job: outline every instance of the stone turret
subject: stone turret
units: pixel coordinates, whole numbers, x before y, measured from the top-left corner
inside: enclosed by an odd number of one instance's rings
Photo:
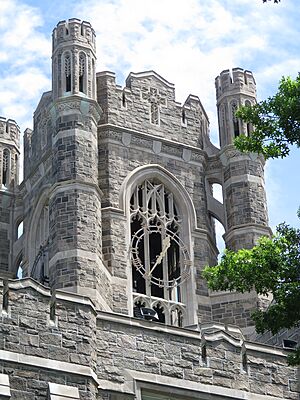
[[[7,119],[0,117],[0,183],[0,189],[4,190],[13,190],[18,183],[19,165],[20,143],[20,130],[16,122],[11,119]]]
[[[13,120],[0,117],[0,274],[3,278],[8,274],[9,270],[13,242],[14,230],[12,223],[13,213],[13,209],[15,198],[15,191],[18,183],[19,167],[19,156],[20,152],[19,147],[20,131],[17,123]]]
[[[256,103],[256,85],[255,80],[251,71],[244,70],[240,68],[233,68],[232,73],[228,70],[222,71],[215,81],[218,114],[219,120],[219,129],[220,143],[221,147],[228,145],[233,143],[233,139],[241,134],[251,135],[252,126],[243,123],[235,117],[236,110],[242,105],[250,105]]]
[[[260,236],[270,234],[268,222],[264,181],[264,159],[256,154],[241,154],[233,145],[234,138],[242,134],[251,135],[252,128],[235,117],[236,110],[242,105],[256,103],[256,85],[252,72],[238,68],[234,68],[231,75],[229,70],[222,71],[215,81],[218,112],[221,149],[220,156],[223,166],[223,188],[227,227],[225,238],[226,243],[229,248],[235,249],[252,247]]]
[[[96,59],[96,54],[95,33],[90,23],[73,18],[67,21],[61,21],[53,31],[52,42],[52,83],[53,99],[60,97],[76,94],[90,98],[95,99],[96,95],[95,65]]]
[[[52,119],[53,123],[52,146],[52,167],[54,180],[52,189],[48,199],[49,211],[49,279],[51,288],[64,288],[84,294],[88,293],[94,300],[101,261],[101,200],[98,185],[98,156],[97,125],[101,111],[99,106],[95,99],[95,59],[95,34],[90,24],[76,19],[65,21],[59,22],[53,33],[53,92]]]

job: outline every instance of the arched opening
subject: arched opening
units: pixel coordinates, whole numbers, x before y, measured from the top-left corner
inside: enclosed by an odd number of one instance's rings
[[[9,185],[10,176],[10,152],[8,149],[4,149],[3,153],[2,168],[2,185],[1,185],[3,189],[7,189]]]
[[[22,253],[18,256],[16,264],[16,270],[15,268],[16,274],[16,278],[18,279],[22,279],[25,275],[24,276],[23,261],[23,253]]]
[[[211,186],[212,194],[213,197],[221,203],[223,204],[223,192],[222,185],[217,183],[213,183]]]
[[[184,263],[186,255],[181,250],[182,243],[180,226],[181,222],[175,201],[173,196],[162,183],[154,179],[152,180],[145,180],[141,185],[137,186],[130,199],[131,227],[131,250],[133,291],[138,293],[178,302],[182,302],[180,286],[185,267]]]
[[[196,225],[195,211],[191,198],[179,181],[168,171],[158,165],[154,164],[140,167],[130,173],[122,185],[120,196],[120,207],[125,209],[128,220],[128,246],[129,250],[128,269],[132,291],[132,298],[129,298],[129,306],[133,310],[136,299],[142,299],[152,308],[159,303],[164,307],[165,324],[171,324],[175,319],[171,312],[175,305],[182,311],[176,320],[182,320],[182,325],[193,324],[196,320],[196,304],[192,302],[190,294],[193,290],[195,284],[192,264],[190,260],[192,259],[191,233]]]
[[[221,222],[217,219],[213,217],[214,225],[215,229],[215,233],[216,245],[218,249],[219,252],[218,257],[219,262],[224,252],[226,246],[223,237],[224,233],[225,235],[225,231],[224,227]]]
[[[65,92],[71,92],[71,84],[72,80],[71,73],[71,57],[70,53],[66,53],[64,57],[64,68],[65,86]]]
[[[48,268],[49,256],[49,208],[48,204],[44,204],[36,221],[35,230],[32,235],[31,253],[30,264],[31,268],[30,272],[30,276],[43,284],[48,284],[49,280]]]
[[[24,224],[22,219],[21,221],[19,221],[16,227],[16,238],[17,240],[23,235],[24,231]]]
[[[238,137],[240,135],[239,122],[238,118],[237,118],[236,114],[238,107],[236,100],[231,103],[231,106],[232,122],[233,128],[234,138]]]
[[[85,89],[86,85],[85,79],[86,69],[86,58],[84,53],[80,53],[79,56],[79,91],[83,93],[87,92],[86,91]]]
[[[246,125],[246,134],[249,138],[250,137],[253,130],[252,124],[249,122],[247,122]],[[248,100],[245,101],[245,106],[250,107],[251,107],[251,102]]]

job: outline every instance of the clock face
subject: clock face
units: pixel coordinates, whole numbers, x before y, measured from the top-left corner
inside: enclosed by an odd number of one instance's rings
[[[154,285],[167,288],[173,288],[182,284],[189,277],[191,263],[187,248],[179,236],[176,226],[172,225],[168,227],[164,227],[158,223],[148,224],[147,228],[143,227],[136,231],[132,237],[131,246],[131,256],[132,264],[143,277],[147,281]]]

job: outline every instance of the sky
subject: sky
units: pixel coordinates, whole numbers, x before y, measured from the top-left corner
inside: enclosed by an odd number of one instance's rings
[[[258,101],[273,95],[282,76],[296,77],[300,68],[300,5],[298,0],[282,0],[278,5],[271,1],[264,3],[259,0],[66,0],[0,0],[0,116],[16,120],[23,132],[28,127],[32,128],[32,116],[42,93],[51,89],[51,34],[58,21],[74,17],[91,22],[97,36],[97,71],[110,70],[117,74],[117,83],[123,86],[129,73],[153,69],[175,86],[177,100],[183,103],[190,93],[199,96],[210,118],[210,134],[212,142],[218,146],[217,122],[214,79],[222,70],[239,67],[253,71],[257,85]],[[267,161],[265,176],[269,215],[271,228],[284,221],[299,228],[300,222],[296,215],[300,202],[300,149],[293,149],[290,156],[283,160]]]

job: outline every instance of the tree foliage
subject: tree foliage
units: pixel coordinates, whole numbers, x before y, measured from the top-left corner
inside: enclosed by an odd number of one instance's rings
[[[274,0],[274,3],[278,3],[282,0]],[[272,0],[263,0],[263,3],[267,3],[265,2],[270,1]]]
[[[256,246],[251,249],[242,249],[236,252],[226,250],[219,265],[205,268],[203,275],[208,282],[209,288],[215,290],[225,290],[243,292],[254,290],[260,295],[273,295],[273,301],[266,311],[258,310],[252,314],[258,334],[269,330],[274,334],[285,328],[299,327],[300,321],[300,229],[293,228],[285,224],[277,226],[277,233],[272,238],[262,237]],[[289,363],[293,365],[300,364],[300,347],[289,358]]]
[[[265,158],[282,158],[288,155],[290,150],[290,146],[293,145],[300,147],[300,73],[297,78],[294,80],[289,77],[283,77],[279,84],[278,92],[273,96],[252,106],[244,106],[240,107],[236,114],[239,118],[248,123],[250,123],[254,126],[254,130],[250,137],[242,135],[235,139],[235,145],[241,151],[262,153]]]

